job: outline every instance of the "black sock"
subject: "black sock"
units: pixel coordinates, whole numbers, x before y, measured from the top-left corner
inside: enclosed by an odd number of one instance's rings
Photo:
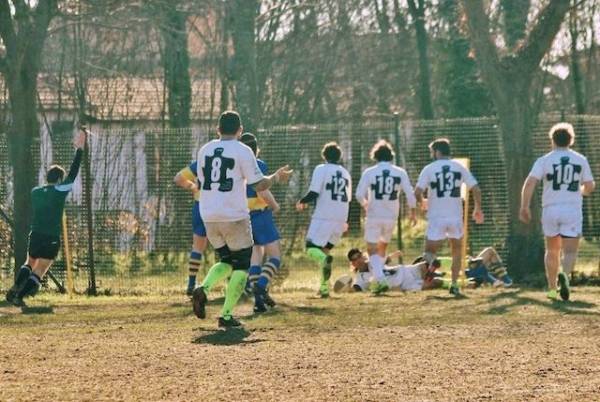
[[[25,264],[19,269],[19,270],[17,274],[15,282],[13,288],[17,291],[21,288],[32,273],[31,267],[29,265]]]
[[[22,287],[18,292],[17,297],[21,299],[33,293],[34,295],[39,290],[40,284],[40,279],[35,273],[31,273],[30,277],[27,280]]]

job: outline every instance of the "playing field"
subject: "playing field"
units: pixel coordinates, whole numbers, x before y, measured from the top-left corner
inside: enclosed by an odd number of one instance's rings
[[[337,400],[376,401],[587,401],[600,399],[600,288],[576,288],[571,303],[547,302],[542,292],[516,289],[504,291],[484,290],[466,291],[466,297],[456,300],[440,290],[415,294],[391,293],[381,298],[363,294],[348,294],[321,301],[307,292],[274,293],[280,304],[275,312],[253,318],[249,302],[238,309],[246,328],[224,332],[216,330],[217,300],[209,306],[209,320],[196,320],[184,296],[158,297],[105,297],[93,298],[40,295],[25,312],[0,303],[0,401],[37,400],[133,400],[314,401]]]

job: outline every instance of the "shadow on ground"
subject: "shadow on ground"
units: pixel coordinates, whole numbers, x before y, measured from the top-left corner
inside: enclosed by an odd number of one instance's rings
[[[263,342],[265,340],[259,339],[253,339],[249,340],[247,339],[252,333],[241,327],[239,328],[229,328],[225,330],[213,330],[199,329],[202,331],[207,331],[210,333],[199,336],[192,341],[193,344],[204,344],[226,346]]]
[[[566,314],[584,315],[593,316],[600,316],[600,312],[596,311],[588,311],[599,306],[597,304],[578,300],[570,301],[563,301],[541,300],[523,295],[524,289],[518,289],[518,290],[499,293],[490,297],[489,300],[492,303],[499,301],[509,301],[505,304],[491,307],[487,312],[487,314],[495,315],[508,313],[517,308],[528,305],[542,307],[554,310]]]

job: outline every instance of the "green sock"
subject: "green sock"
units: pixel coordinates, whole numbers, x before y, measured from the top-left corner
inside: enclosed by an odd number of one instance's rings
[[[249,272],[240,270],[236,270],[231,273],[231,278],[227,287],[227,292],[225,300],[222,311],[222,317],[226,318],[231,317],[234,308],[242,294],[244,290]]]
[[[323,261],[321,268],[321,286],[326,287],[328,287],[330,276],[331,278],[332,268],[331,263],[329,263],[325,261]]]
[[[231,274],[233,269],[231,265],[226,263],[220,262],[211,267],[201,286],[204,288],[207,294],[215,284],[225,278]]]
[[[321,249],[315,247],[311,247],[307,249],[307,253],[312,259],[316,261],[320,264],[323,264],[327,256]]]

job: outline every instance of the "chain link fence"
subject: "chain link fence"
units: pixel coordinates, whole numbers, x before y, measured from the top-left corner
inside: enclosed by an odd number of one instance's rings
[[[189,129],[96,129],[90,139],[90,163],[91,205],[86,204],[84,169],[80,173],[66,207],[68,236],[77,291],[85,291],[89,285],[90,270],[94,268],[96,285],[100,292],[139,293],[181,292],[187,273],[187,258],[191,245],[191,219],[192,195],[174,185],[173,178],[178,171],[188,165],[201,145],[214,137],[214,126],[207,124]],[[288,185],[274,187],[273,192],[283,208],[276,219],[282,236],[285,267],[290,272],[305,268],[306,262],[301,252],[310,214],[295,212],[294,203],[307,190],[313,168],[320,162],[320,149],[327,141],[338,141],[344,152],[344,163],[349,170],[356,185],[363,169],[370,165],[369,150],[378,139],[387,139],[395,146],[398,163],[406,168],[414,184],[421,169],[430,161],[427,146],[432,139],[443,136],[451,139],[454,157],[469,158],[472,171],[481,185],[486,222],[482,225],[470,225],[468,250],[473,253],[487,246],[494,246],[504,255],[509,222],[508,199],[520,195],[507,193],[508,180],[497,119],[488,118],[423,121],[400,121],[396,116],[383,116],[369,120],[305,126],[280,126],[261,129],[257,134],[262,159],[273,169],[288,163],[296,172]],[[0,204],[4,217],[0,217],[0,288],[7,288],[12,282],[12,253],[10,224],[12,197],[11,170],[8,162],[5,135],[0,137]],[[47,166],[56,162],[68,166],[73,153],[70,143],[73,132],[72,125],[54,125],[43,129],[34,153],[41,183]],[[578,269],[590,272],[599,270],[600,220],[600,193],[585,201],[584,240]],[[566,120],[574,123],[578,137],[575,148],[587,156],[597,179],[600,175],[600,116],[567,116]],[[393,242],[404,249],[407,260],[417,255],[422,247],[425,228],[424,220],[412,229],[403,220]],[[344,267],[347,247],[362,245],[361,214],[359,205],[354,201],[351,206],[349,231],[344,242],[335,252],[337,265]],[[562,119],[557,115],[542,115],[534,130],[535,155],[549,151],[548,128]],[[63,279],[66,264],[63,252],[52,269],[56,276]],[[88,236],[88,220],[92,218],[92,238]],[[209,251],[206,266],[215,258]],[[93,261],[88,253],[90,243],[94,254]]]

